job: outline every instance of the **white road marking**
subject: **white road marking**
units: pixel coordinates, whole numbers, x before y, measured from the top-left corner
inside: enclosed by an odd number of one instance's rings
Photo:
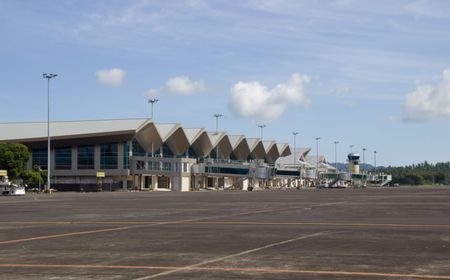
[[[194,269],[201,266],[208,264],[217,262],[236,257],[248,254],[266,249],[277,246],[305,239],[319,236],[328,233],[330,233],[326,231],[320,232],[307,235],[300,236],[295,238],[274,243],[269,244],[264,246],[252,249],[237,253],[225,256],[220,257],[210,260],[205,261],[195,264],[163,272],[135,279],[136,280],[142,280],[151,279],[175,273],[182,271]]]

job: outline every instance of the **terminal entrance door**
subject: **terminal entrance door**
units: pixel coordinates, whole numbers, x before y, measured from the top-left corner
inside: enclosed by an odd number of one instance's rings
[[[158,176],[158,188],[161,189],[170,189],[170,177],[164,176]]]
[[[144,185],[143,187],[147,189],[151,189],[152,187],[152,176],[144,176]]]

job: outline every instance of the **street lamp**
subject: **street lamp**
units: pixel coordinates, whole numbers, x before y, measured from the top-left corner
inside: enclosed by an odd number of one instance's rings
[[[336,172],[338,171],[337,166],[337,146],[339,143],[339,141],[334,141],[335,149],[335,164]]]
[[[377,168],[376,163],[376,156],[377,152],[375,149],[374,154],[374,174],[376,171],[376,166]]]
[[[218,120],[221,116],[222,117],[224,116],[221,114],[215,114],[213,115],[216,119],[216,134],[218,131]]]
[[[318,168],[319,164],[319,141],[321,138],[322,137],[317,137],[315,138],[316,142],[316,170],[317,184],[320,182],[318,182],[319,180],[319,166]]]
[[[151,118],[153,121],[154,115],[153,116],[154,111],[154,103],[158,102],[160,100],[155,98],[153,99],[149,99],[148,102],[149,103],[151,104]]]
[[[365,154],[366,148],[361,149],[363,150],[363,168],[362,169],[366,168],[365,167]]]
[[[262,142],[263,138],[263,129],[267,126],[265,124],[261,124],[257,126],[261,129],[260,137]]]
[[[361,169],[362,169],[363,182],[363,186],[365,186],[364,174],[365,172],[364,173],[365,163],[365,154],[366,148],[361,149],[363,150],[363,164]],[[366,178],[365,179],[367,180],[367,173],[366,176],[365,174]]]
[[[294,132],[292,133],[294,137],[294,168],[296,164],[297,163],[296,158],[296,136],[300,133],[298,132]]]
[[[216,119],[216,134],[218,134],[218,123],[219,125],[218,121],[220,117],[223,117],[223,114],[218,113],[213,115]],[[216,160],[220,159],[219,158],[219,143],[217,143],[216,150]]]
[[[51,164],[50,159],[51,155],[50,150],[50,79],[55,78],[59,75],[55,74],[51,74],[43,73],[43,78],[47,79],[47,90],[48,106],[47,111],[48,115],[47,122],[47,158],[47,178],[46,191],[50,190],[51,185],[50,178],[51,173],[50,168]]]

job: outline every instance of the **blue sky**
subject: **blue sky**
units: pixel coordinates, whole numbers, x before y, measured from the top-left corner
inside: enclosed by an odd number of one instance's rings
[[[46,82],[42,77],[43,71],[60,75],[52,82],[52,120],[73,120],[150,117],[150,106],[145,100],[155,97],[160,100],[155,106],[155,121],[164,123],[179,122],[185,127],[204,127],[215,130],[214,113],[222,113],[218,128],[230,133],[258,137],[261,132],[257,124],[265,123],[264,138],[293,144],[292,132],[297,131],[297,147],[316,147],[315,137],[320,136],[319,151],[334,163],[334,141],[338,140],[338,161],[343,161],[350,148],[360,152],[366,147],[366,163],[373,163],[373,151],[377,150],[377,165],[403,165],[426,161],[433,162],[449,161],[450,152],[450,55],[450,1],[403,0],[391,1],[338,0],[334,1],[285,1],[279,0],[249,1],[111,1],[32,1],[0,0],[0,57],[2,73],[0,77],[0,122],[31,121],[46,121]]]

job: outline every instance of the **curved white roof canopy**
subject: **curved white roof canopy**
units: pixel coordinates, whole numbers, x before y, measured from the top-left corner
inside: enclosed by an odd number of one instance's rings
[[[314,165],[306,161],[307,154],[311,151],[311,148],[296,148],[296,150],[292,150],[292,151],[293,152],[286,156],[278,158],[276,162],[277,166],[297,166],[299,165],[307,167],[313,167]],[[288,146],[289,152],[291,152],[290,148]],[[294,156],[295,154],[295,158],[294,160]]]
[[[145,151],[150,152],[152,148],[157,149],[163,144],[162,140],[153,122],[149,119],[119,119],[117,120],[95,120],[73,121],[54,121],[50,123],[50,136],[53,144],[66,144],[75,141],[81,141],[85,143],[92,143],[108,141],[126,141],[135,138]],[[0,123],[0,141],[27,143],[34,145],[38,145],[47,141],[47,122],[30,122],[26,123]]]
[[[280,155],[280,157],[284,157],[288,156],[292,154],[291,150],[288,144],[286,143],[277,143],[277,147]]]
[[[96,120],[74,121],[51,121],[50,133],[53,144],[62,145],[67,143],[82,142],[102,143],[106,141],[128,141],[135,138],[147,153],[158,151],[165,144],[174,155],[180,155],[186,152],[191,147],[198,157],[203,157],[215,152],[218,146],[219,158],[224,159],[231,157],[239,160],[252,159],[265,159],[267,152],[271,157],[270,161],[275,157],[271,148],[265,147],[259,138],[246,138],[242,135],[229,136],[224,132],[216,132],[207,133],[204,128],[184,129],[178,124],[154,124],[151,119],[142,118],[138,119]],[[31,145],[44,145],[47,139],[47,122],[29,122],[27,123],[0,123],[0,141],[27,143]],[[279,155],[285,156],[291,153],[288,145],[280,148],[280,144],[276,144]]]
[[[189,148],[189,142],[187,137],[183,129],[180,124],[155,124],[156,128],[158,132],[161,137],[162,142],[166,144],[174,155],[180,155],[186,152]]]
[[[191,148],[195,153],[197,157],[205,157],[210,153],[213,148],[213,146],[207,132],[204,128],[185,128],[184,131],[188,139],[189,144]]]
[[[233,150],[228,136],[225,132],[209,132],[208,135],[212,144],[213,144],[213,148],[210,153],[216,153],[217,150],[219,154],[218,158],[221,159],[228,159]]]
[[[252,159],[264,159],[266,154],[265,151],[264,146],[260,138],[247,138],[247,141],[250,148],[250,153],[249,157]]]
[[[273,163],[277,160],[280,155],[275,141],[262,141],[266,155],[265,158],[267,163]]]
[[[70,139],[112,135],[136,133],[148,124],[153,123],[147,119],[126,119],[122,120],[97,120],[75,121],[55,121],[50,123],[50,137],[55,140],[62,139]],[[23,142],[47,140],[47,122],[25,122],[23,123],[0,123],[0,140],[5,141],[15,141],[15,140]]]
[[[250,149],[247,141],[244,135],[229,135],[230,142],[232,146],[233,151],[230,157],[235,160],[246,160],[248,156],[250,153]]]

